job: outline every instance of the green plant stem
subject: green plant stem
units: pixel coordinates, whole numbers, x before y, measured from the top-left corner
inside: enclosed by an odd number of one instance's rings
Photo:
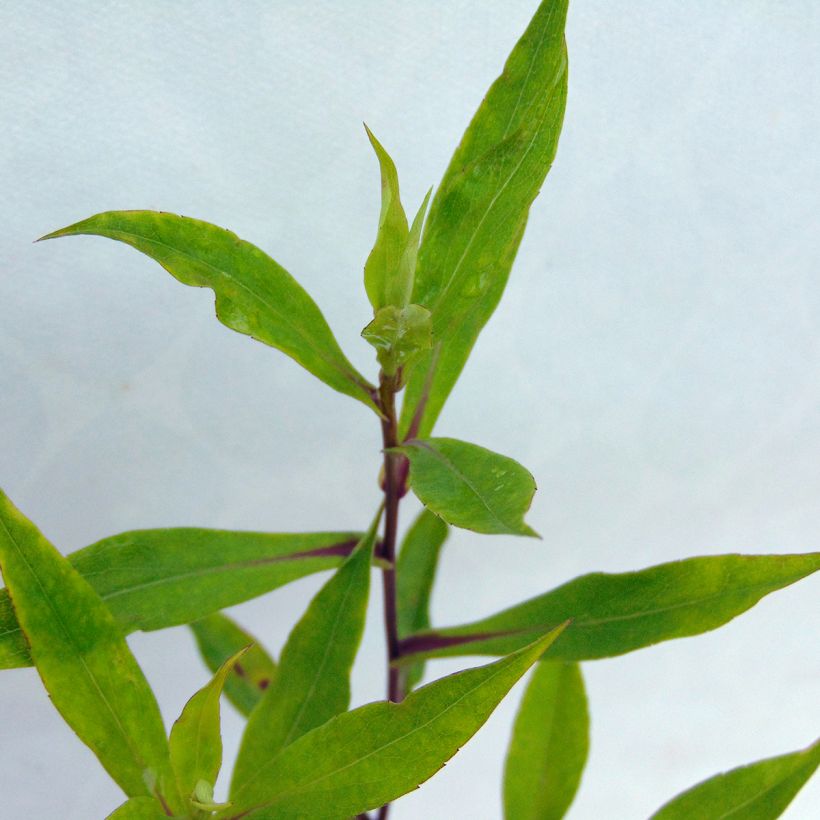
[[[403,485],[401,474],[403,457],[388,451],[398,445],[398,428],[395,407],[396,380],[382,374],[380,378],[379,398],[381,410],[384,416],[382,423],[382,432],[384,452],[384,476],[385,514],[384,535],[381,556],[387,564],[382,572],[385,633],[387,650],[387,696],[389,701],[400,702],[404,696],[402,681],[399,669],[394,663],[399,655],[396,585],[396,547],[399,503],[402,495]],[[377,820],[387,820],[390,804],[386,804],[378,811]]]

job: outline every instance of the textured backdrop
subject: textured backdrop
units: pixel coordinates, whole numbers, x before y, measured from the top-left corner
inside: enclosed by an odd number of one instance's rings
[[[83,238],[32,246],[35,236],[108,208],[151,208],[179,212],[226,226],[268,251],[312,292],[357,368],[373,373],[369,348],[357,335],[369,316],[360,276],[378,216],[378,170],[360,123],[365,119],[396,158],[409,211],[440,175],[471,114],[534,10],[535,0],[484,2],[74,2],[0,3],[0,133],[3,200],[0,239],[0,483],[64,552],[126,528],[191,524],[273,530],[363,527],[377,501],[378,429],[363,406],[332,392],[279,353],[226,330],[213,319],[212,294],[181,287],[145,256],[106,240]],[[818,282],[820,7],[817,3],[575,0],[569,13],[570,94],[558,159],[533,212],[505,300],[483,335],[437,429],[514,456],[534,472],[540,487],[530,518],[544,541],[454,533],[446,551],[432,613],[439,624],[472,619],[592,569],[626,570],[698,553],[817,550],[820,527],[820,288]],[[592,753],[572,819],[627,820],[645,817],[675,792],[718,770],[804,746],[820,725],[817,579],[773,595],[722,631],[585,666],[593,718]],[[97,820],[119,803],[118,790],[53,711],[32,669],[0,673],[0,788],[3,817]],[[396,820],[500,817],[500,768],[520,686],[447,769],[396,808]],[[170,722],[205,675],[185,628],[131,638]],[[276,651],[320,579],[307,580],[235,609]],[[357,704],[380,696],[383,689],[381,629],[375,605],[353,681]],[[816,781],[792,804],[791,819],[816,817],[820,787]],[[235,754],[242,722],[225,707],[226,769]],[[457,661],[429,665],[436,676],[457,668]]]

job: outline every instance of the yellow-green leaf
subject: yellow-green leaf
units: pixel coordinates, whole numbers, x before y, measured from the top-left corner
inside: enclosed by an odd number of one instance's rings
[[[515,722],[504,771],[504,815],[507,820],[561,820],[571,804],[580,783],[589,747],[589,716],[583,679],[579,664],[543,661],[536,665],[524,694]]]
[[[410,460],[409,482],[415,493],[426,507],[450,524],[483,533],[494,534],[505,533],[538,537],[536,532],[524,522],[523,517],[529,508],[536,489],[535,481],[530,473],[514,460],[476,445],[450,438],[408,439],[398,450]]]
[[[398,555],[396,575],[397,593],[397,622],[399,637],[405,637],[415,632],[426,629],[430,626],[429,603],[437,568],[440,551],[449,533],[448,525],[440,518],[424,508],[405,535]],[[420,663],[403,668],[404,685],[403,690],[408,693],[422,679],[424,664]]]
[[[283,650],[274,680],[248,719],[233,774],[231,789],[232,798],[255,781],[282,749],[306,733],[348,708],[350,697],[350,673],[363,633],[369,590],[370,568],[378,521],[378,516],[361,544],[318,593],[292,631]]]
[[[168,815],[163,811],[160,803],[155,798],[141,797],[137,797],[128,800],[105,819],[108,820],[168,820]]]
[[[242,714],[248,716],[271,683],[276,670],[276,663],[253,636],[233,620],[223,613],[215,613],[189,625],[195,636],[200,653],[211,671],[216,672],[226,660],[244,647],[248,647],[240,662],[234,664],[225,681],[223,690],[225,695]]]
[[[376,409],[372,399],[373,388],[346,358],[316,303],[288,272],[258,248],[226,230],[205,222],[164,212],[142,211],[111,211],[96,215],[47,235],[43,239],[77,235],[98,235],[126,243],[158,262],[176,279],[186,285],[211,288],[215,293],[217,318],[229,328],[281,350],[335,390],[351,396]]]
[[[419,253],[412,301],[429,309],[433,317],[434,352],[425,355],[411,374],[402,411],[401,432],[405,436],[420,405],[425,407],[418,435],[428,436],[480,333],[500,300],[527,221],[530,206],[537,195],[555,156],[564,113],[567,89],[567,60],[564,29],[568,0],[544,0],[508,59],[500,77],[495,81],[477,111],[451,161],[432,202]]]
[[[659,565],[641,571],[615,574],[597,573],[581,576],[555,589],[489,617],[461,626],[419,633],[401,641],[405,664],[424,657],[506,654],[528,643],[535,635],[552,625],[571,620],[570,626],[550,650],[549,660],[577,661],[616,656],[664,641],[696,635],[718,628],[757,603],[762,597],[808,576],[820,569],[820,553],[775,555],[722,555],[692,558]]]
[[[172,728],[169,740],[171,762],[173,767],[180,793],[184,798],[193,799],[198,784],[202,781],[212,786],[216,781],[222,763],[222,748],[220,714],[220,699],[225,682],[233,667],[242,657],[249,647],[244,647],[229,658],[217,671],[208,683],[189,699]]]
[[[410,791],[434,775],[484,723],[506,693],[560,633],[560,627],[519,652],[488,665],[459,672],[419,688],[400,703],[377,702],[343,713],[295,741],[267,764],[252,781],[234,795],[233,809],[218,818],[247,816],[249,820],[328,820],[348,817],[381,806]]]
[[[348,556],[360,538],[362,533],[341,532],[277,534],[188,528],[173,528],[126,532],[103,540],[67,556],[68,561],[89,582],[111,611],[121,630],[127,634],[136,630],[154,630],[192,622],[221,609],[245,601],[315,572],[336,567]],[[31,665],[31,659],[6,591],[0,589],[0,669]]]
[[[715,818],[737,820],[773,820],[782,814],[802,787],[820,766],[820,739],[806,749],[750,764],[713,777],[695,786],[673,799],[652,816],[652,820],[711,820]]]
[[[179,803],[170,769],[168,745],[160,712],[152,692],[110,612],[93,589],[0,490],[0,567],[34,662],[55,707],[128,796],[150,796],[152,783],[172,806]]]

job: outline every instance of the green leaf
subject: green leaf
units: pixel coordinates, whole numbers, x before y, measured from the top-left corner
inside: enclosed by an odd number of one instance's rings
[[[161,809],[161,805],[156,799],[147,797],[138,797],[130,799],[122,805],[106,818],[106,820],[168,820],[168,815]]]
[[[505,694],[559,634],[560,627],[524,649],[489,665],[456,673],[420,688],[400,703],[379,701],[339,715],[285,748],[234,796],[233,818],[248,810],[248,820],[286,820],[348,817],[389,802],[410,791],[435,774],[484,723]]]
[[[403,661],[408,663],[424,657],[506,654],[528,643],[534,634],[570,619],[572,623],[550,650],[549,660],[577,661],[615,656],[668,640],[701,634],[721,626],[754,605],[766,595],[798,581],[820,569],[820,553],[782,555],[728,555],[701,557],[663,564],[640,571],[617,574],[596,573],[581,576],[553,590],[484,619],[461,626],[418,634],[402,641]]]
[[[0,566],[39,673],[55,707],[128,796],[150,796],[148,781],[157,783],[161,793],[174,803],[179,799],[172,792],[168,745],[160,712],[152,692],[111,614],[91,587],[0,490]]]
[[[583,678],[578,663],[544,662],[537,664],[526,690],[516,719],[505,765],[504,784],[504,815],[507,820],[561,820],[572,802],[579,785],[589,749],[589,716]]]
[[[110,537],[67,556],[70,563],[91,585],[108,606],[120,627],[126,634],[138,630],[149,631],[192,622],[223,608],[243,602],[310,574],[338,566],[350,553],[362,534],[347,532],[292,534],[277,534],[186,528],[130,531]],[[0,669],[31,665],[31,660],[5,590],[0,590]]]
[[[820,765],[820,739],[806,749],[757,762],[716,776],[697,785],[673,799],[652,816],[652,820],[698,820],[702,818],[730,818],[734,820],[773,820],[781,815],[799,791]]]
[[[397,622],[399,637],[405,637],[412,633],[429,628],[429,603],[441,548],[450,532],[447,524],[427,509],[423,509],[404,537],[398,558],[396,574],[397,594]],[[423,678],[424,663],[417,663],[403,669],[404,681],[403,691],[408,692]]]
[[[408,300],[401,301],[403,294],[409,295],[413,282],[405,283],[399,280],[402,260],[408,238],[408,223],[400,198],[398,176],[394,161],[365,124],[366,132],[380,163],[382,200],[377,237],[373,248],[366,262],[364,272],[365,289],[375,312],[384,307],[391,305],[404,306]]]
[[[376,409],[372,399],[373,388],[345,357],[318,306],[289,273],[259,249],[228,231],[205,222],[168,213],[148,211],[111,211],[96,215],[42,237],[48,239],[74,235],[98,235],[124,242],[157,261],[176,279],[186,285],[211,288],[215,293],[217,318],[227,327],[281,350],[335,390],[353,397]]]
[[[378,360],[384,373],[392,377],[400,368],[407,370],[431,344],[431,326],[429,310],[414,304],[401,308],[390,306],[379,309],[374,318],[362,331],[362,337],[376,349]]]
[[[292,631],[283,649],[274,681],[248,719],[233,774],[231,789],[232,797],[256,780],[281,750],[312,729],[347,709],[350,701],[350,673],[363,633],[369,590],[370,568],[379,514],[361,544],[314,598],[305,613]]]
[[[247,650],[240,663],[235,663],[224,682],[224,694],[243,715],[248,716],[270,684],[276,671],[276,664],[254,637],[223,613],[215,613],[189,625],[195,636],[200,653],[211,671],[216,672],[225,661],[245,646]]]
[[[428,436],[480,333],[500,300],[524,230],[530,206],[538,193],[555,156],[565,108],[567,84],[567,58],[563,32],[568,0],[544,0],[476,113],[452,159],[432,203],[419,254],[412,301],[429,309],[433,316],[434,347],[439,349],[438,355],[427,354],[412,372],[402,412],[401,431],[405,436],[417,411],[423,406],[424,414],[420,429],[413,435]]]
[[[169,743],[171,761],[181,796],[192,800],[200,780],[211,785],[215,784],[222,764],[222,748],[220,714],[220,698],[225,682],[235,665],[250,647],[244,647],[229,658],[218,670],[206,686],[199,690],[186,704],[171,730]]]
[[[523,517],[530,506],[536,487],[535,482],[530,473],[514,460],[473,444],[449,438],[410,439],[397,449],[410,460],[409,482],[413,490],[425,506],[450,524],[483,533],[525,535],[538,537],[537,533],[524,522]]]
[[[425,217],[432,192],[430,187],[413,221],[401,259],[395,292],[390,294],[395,305],[404,306],[409,304],[412,296],[420,240]]]

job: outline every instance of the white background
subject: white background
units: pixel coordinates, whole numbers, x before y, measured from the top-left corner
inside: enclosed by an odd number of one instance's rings
[[[360,272],[376,230],[378,170],[360,123],[365,119],[396,158],[409,211],[440,175],[471,114],[534,10],[535,0],[496,2],[75,2],[5,2],[0,9],[0,132],[3,199],[0,239],[0,481],[18,505],[67,553],[108,534],[137,527],[195,525],[282,531],[364,527],[377,501],[378,428],[365,407],[330,390],[283,356],[216,323],[210,293],[182,287],[150,260],[116,243],[92,237],[31,245],[41,234],[107,208],[151,208],[183,213],[226,226],[272,253],[315,297],[354,363],[373,375],[370,351],[357,334],[369,317]],[[533,470],[540,487],[529,519],[544,541],[454,533],[445,553],[432,613],[440,625],[476,618],[590,570],[631,570],[692,554],[816,550],[820,528],[820,291],[817,284],[820,100],[820,6],[812,2],[626,2],[575,0],[568,25],[571,93],[557,162],[535,206],[505,299],[480,340],[437,429],[511,455]],[[676,792],[719,770],[807,745],[820,727],[817,580],[808,580],[772,596],[721,631],[585,666],[593,717],[591,758],[571,817],[577,820],[644,818]],[[0,673],[0,788],[3,817],[96,820],[119,804],[118,790],[52,709],[33,669]],[[447,769],[396,807],[395,819],[500,818],[500,769],[520,686]],[[170,723],[205,675],[185,628],[130,638]],[[321,579],[313,578],[236,608],[236,615],[276,651]],[[379,697],[383,688],[381,624],[376,599],[353,683],[356,704]],[[817,817],[820,782],[797,798],[787,817]],[[225,707],[226,771],[235,756],[242,722]],[[460,667],[456,661],[430,665],[435,676]]]

